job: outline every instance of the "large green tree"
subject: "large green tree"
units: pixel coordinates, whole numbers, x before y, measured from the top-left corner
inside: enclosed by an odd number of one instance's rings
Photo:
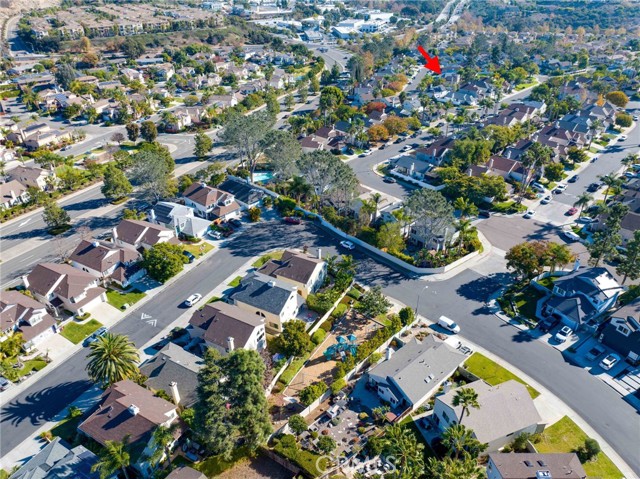
[[[140,128],[140,136],[147,142],[151,143],[155,141],[158,135],[158,131],[156,126],[153,121],[148,120],[141,123]]]
[[[622,284],[624,284],[628,278],[634,281],[640,278],[640,230],[635,230],[633,239],[629,240],[626,245],[624,254],[622,254],[620,262],[616,270],[617,274],[622,275],[623,279]]]
[[[286,322],[284,326],[282,334],[278,337],[278,342],[283,352],[288,356],[294,356],[299,357],[311,351],[313,347],[313,344],[309,335],[306,330],[306,325],[303,321],[294,319]]]
[[[122,170],[113,164],[108,164],[104,171],[104,182],[101,191],[106,198],[112,201],[118,200],[127,196],[133,191],[133,187]]]
[[[445,429],[442,435],[442,443],[447,449],[450,456],[457,460],[463,457],[467,454],[475,460],[481,453],[486,450],[489,445],[483,444],[475,438],[472,430],[467,428],[461,424],[454,424]]]
[[[262,142],[264,153],[269,165],[273,171],[274,177],[281,181],[286,181],[292,178],[298,173],[297,162],[302,155],[302,150],[300,144],[296,139],[289,131],[277,130],[271,130],[265,136]]]
[[[203,132],[198,132],[195,136],[195,140],[194,153],[197,158],[201,159],[206,157],[211,150],[213,146],[213,142],[211,138],[207,134]]]
[[[129,171],[129,176],[132,184],[138,188],[144,196],[151,197],[156,201],[173,196],[177,191],[176,185],[173,176],[173,170],[175,166],[175,162],[166,148],[160,145],[151,143],[143,145],[136,154],[131,157],[131,167]]]
[[[374,318],[381,315],[386,314],[391,306],[391,302],[386,297],[382,291],[382,288],[378,285],[376,285],[367,290],[360,298],[356,307],[356,310],[362,314],[370,318]]]
[[[140,126],[136,123],[128,123],[125,128],[126,128],[127,136],[129,140],[135,143],[139,137],[140,135]]]
[[[70,223],[70,216],[65,210],[52,200],[47,200],[44,206],[43,215],[43,220],[47,225],[49,229],[55,229],[63,227]]]
[[[387,455],[395,458],[396,475],[394,476],[398,479],[414,479],[420,476],[424,470],[424,457],[423,453],[424,447],[410,428],[395,424],[386,429],[384,437],[384,450]]]
[[[88,356],[89,361],[86,368],[90,378],[99,385],[109,386],[119,381],[127,379],[133,379],[139,375],[138,365],[139,357],[137,349],[134,343],[126,335],[118,335],[107,333],[90,344],[90,352]]]
[[[271,433],[271,425],[268,413],[268,406],[263,386],[265,371],[264,363],[257,351],[239,349],[222,358],[216,351],[209,349],[205,355],[204,366],[199,372],[198,401],[195,406],[196,426],[200,438],[213,454],[221,454],[226,458],[230,458],[233,451],[240,441],[253,452],[265,442]]]
[[[427,188],[424,188],[413,191],[405,203],[405,209],[408,215],[412,217],[415,222],[413,226],[417,236],[428,246],[434,238],[447,233],[448,228],[453,235],[454,230],[453,225],[454,221],[453,208],[441,193]]]
[[[143,259],[142,264],[151,278],[163,283],[180,272],[181,272],[187,259],[182,253],[182,246],[166,243],[158,243],[143,252]]]

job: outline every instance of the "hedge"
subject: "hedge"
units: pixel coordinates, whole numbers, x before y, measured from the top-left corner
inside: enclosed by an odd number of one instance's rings
[[[321,344],[324,340],[327,332],[323,329],[319,328],[312,336],[312,342],[317,345]]]

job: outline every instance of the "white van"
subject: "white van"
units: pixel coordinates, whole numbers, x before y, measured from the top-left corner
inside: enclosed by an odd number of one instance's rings
[[[442,327],[453,333],[459,333],[460,331],[460,327],[454,321],[449,318],[445,316],[441,316],[438,320],[437,324]]]
[[[564,230],[562,233],[564,237],[573,242],[577,242],[581,240],[581,237],[571,230]]]

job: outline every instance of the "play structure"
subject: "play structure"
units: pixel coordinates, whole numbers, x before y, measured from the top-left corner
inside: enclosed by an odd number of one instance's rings
[[[351,356],[355,357],[357,352],[357,346],[356,344],[357,338],[354,334],[350,334],[345,337],[343,336],[337,336],[337,344],[332,345],[323,352],[323,354],[327,360],[335,359],[336,360],[345,360],[347,351]]]

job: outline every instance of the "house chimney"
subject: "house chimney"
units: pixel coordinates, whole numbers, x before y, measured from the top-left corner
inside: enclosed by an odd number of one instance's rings
[[[234,338],[230,336],[228,336],[226,342],[227,340],[227,352],[231,353],[235,349]]]
[[[128,411],[134,416],[136,416],[139,412],[139,408],[135,405],[133,404],[128,407]]]
[[[275,287],[276,285],[275,281],[272,280],[268,282],[268,286],[271,287]]]
[[[321,260],[322,258],[322,252],[321,248],[318,248],[317,253],[317,259]]]
[[[388,347],[386,351],[386,360],[390,360],[393,354],[393,349],[390,347]]]
[[[174,404],[178,405],[180,402],[180,396],[177,385],[177,382],[173,381],[170,384],[171,394]]]
[[[28,289],[30,284],[29,285],[28,277],[27,275],[23,275],[22,278],[23,283],[26,289]]]
[[[156,219],[156,215],[154,210],[152,207],[149,211],[149,217],[150,221],[155,223]]]
[[[115,227],[113,227],[112,230],[112,237],[114,241],[115,242],[118,238],[117,232],[117,228]]]

